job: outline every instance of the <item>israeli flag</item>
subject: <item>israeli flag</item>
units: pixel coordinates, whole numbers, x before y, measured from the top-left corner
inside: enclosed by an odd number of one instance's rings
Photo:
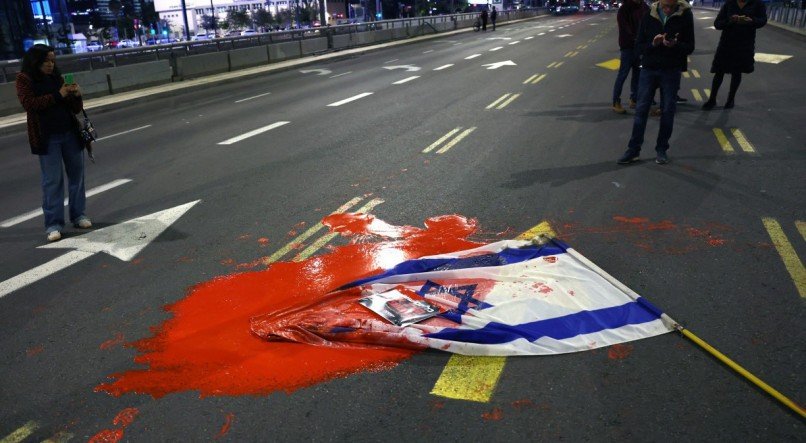
[[[589,350],[666,333],[675,329],[672,321],[658,309],[567,245],[557,240],[549,240],[544,244],[535,244],[531,241],[508,240],[450,254],[424,257],[403,262],[380,275],[351,283],[342,289],[360,287],[366,292],[381,293],[400,286],[418,293],[430,302],[445,308],[445,312],[423,322],[403,327],[385,324],[382,319],[354,323],[355,327],[333,328],[323,338],[331,342],[354,341],[351,337],[360,332],[366,344],[368,338],[380,345],[427,347],[467,355],[501,356],[558,354]]]

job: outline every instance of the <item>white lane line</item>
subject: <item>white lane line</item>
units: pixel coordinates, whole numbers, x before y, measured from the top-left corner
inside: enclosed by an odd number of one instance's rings
[[[89,252],[78,250],[73,250],[54,259],[46,263],[0,283],[0,298],[19,289],[42,279],[48,276],[94,255],[97,252]]]
[[[43,214],[42,208],[28,212],[19,216],[8,219],[0,223],[0,227],[7,228],[36,217]],[[132,181],[131,179],[119,179],[111,182],[91,189],[86,192],[86,197],[90,197],[100,193]],[[63,205],[68,206],[68,200],[66,197]]]
[[[349,98],[329,104],[326,106],[332,107],[336,107],[365,97],[374,94],[371,92],[365,92]]]
[[[230,145],[240,141],[254,136],[262,133],[290,123],[291,122],[285,121],[280,121],[251,131],[250,131],[239,136],[234,137],[218,143],[220,145]]]
[[[503,49],[503,47],[497,47],[493,48],[489,50],[490,52],[497,51],[501,49]]]
[[[401,80],[392,83],[392,84],[397,85],[401,84],[420,78],[420,76],[410,76],[412,77],[405,78]]]
[[[351,74],[353,72],[351,71],[347,71],[347,72],[335,75],[334,75],[328,78],[336,78],[345,75]]]
[[[428,50],[423,52],[423,54],[427,54],[433,52],[434,52],[433,48],[432,50]]]
[[[537,35],[539,36],[545,35],[545,32],[542,32]]]
[[[258,98],[271,94],[270,92],[266,92],[266,93],[261,94],[250,97],[249,97],[235,101],[234,103],[239,103]]]
[[[515,41],[508,43],[510,45],[514,45],[519,43],[521,41]]]
[[[145,129],[152,126],[153,125],[146,125],[144,126],[143,126],[125,131],[107,136],[101,137],[95,140],[95,142],[97,142],[121,135],[127,134],[136,131],[140,130]]]
[[[448,64],[432,69],[435,71],[437,71],[445,69],[453,66],[455,64]]]
[[[535,38],[532,36],[527,36],[529,37],[525,37],[525,40],[529,40]]]
[[[384,64],[390,63],[400,60],[398,59],[394,59],[384,62]]]
[[[465,57],[465,60],[468,60],[481,56],[481,54],[475,54],[471,55],[467,57]]]

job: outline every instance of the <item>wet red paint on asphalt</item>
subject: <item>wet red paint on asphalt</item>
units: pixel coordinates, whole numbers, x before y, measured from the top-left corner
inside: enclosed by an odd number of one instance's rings
[[[488,421],[498,421],[502,419],[503,417],[503,410],[497,407],[494,407],[492,411],[488,412],[482,414],[482,418]]]
[[[624,344],[614,344],[608,348],[608,357],[612,360],[619,360],[626,359],[632,352],[634,348],[632,345]]]
[[[135,417],[139,414],[139,410],[136,408],[124,408],[113,420],[113,424],[120,427],[115,429],[106,429],[102,430],[89,439],[89,443],[116,443],[122,439],[124,435],[124,430],[133,422]]]
[[[105,341],[99,345],[99,349],[103,350],[107,350],[112,348],[123,343],[124,341],[124,337],[122,333],[118,332],[113,339],[110,339]]]
[[[175,392],[195,390],[202,396],[221,395],[266,394],[280,390],[288,392],[323,381],[359,372],[390,369],[417,351],[395,348],[332,348],[295,343],[266,341],[250,334],[250,319],[255,316],[311,303],[346,283],[381,272],[391,256],[396,260],[446,253],[480,246],[466,239],[477,230],[475,221],[458,216],[443,216],[426,219],[425,228],[392,226],[370,215],[352,214],[335,214],[324,218],[323,223],[335,231],[355,234],[356,238],[349,244],[333,248],[331,252],[299,262],[277,262],[265,270],[222,276],[193,287],[185,298],[165,308],[173,316],[153,331],[155,335],[132,344],[140,353],[134,360],[145,367],[112,375],[113,381],[98,386],[96,390],[118,395],[129,393],[145,393],[158,397]]]
[[[225,417],[225,422],[222,426],[218,434],[216,435],[215,439],[219,439],[224,437],[228,433],[230,429],[235,416],[233,413],[227,413]]]

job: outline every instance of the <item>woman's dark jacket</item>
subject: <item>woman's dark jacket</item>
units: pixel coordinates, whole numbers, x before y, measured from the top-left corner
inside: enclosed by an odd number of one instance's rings
[[[711,68],[711,73],[730,73],[734,72],[749,73],[754,72],[754,60],[756,29],[763,27],[767,22],[766,8],[761,0],[748,0],[742,9],[736,0],[728,0],[721,8],[714,22],[715,28],[722,31]],[[752,23],[730,23],[730,17],[734,15],[747,16],[752,19]]]
[[[693,52],[695,45],[693,18],[690,5],[684,0],[678,0],[676,11],[668,16],[664,25],[658,12],[659,2],[653,3],[650,9],[641,22],[636,40],[636,49],[639,53],[641,58],[641,67],[651,69],[668,69],[672,68],[685,70],[687,65],[687,56]],[[656,35],[665,33],[670,38],[677,37],[677,45],[670,47],[660,45],[656,47],[651,44]]]
[[[55,76],[54,80],[55,90],[43,94],[37,90],[42,88],[42,80],[37,81],[27,74],[21,72],[17,74],[16,81],[17,96],[27,114],[27,125],[29,142],[32,154],[40,155],[47,154],[48,134],[43,128],[42,115],[46,115],[56,107],[61,107],[69,112],[69,121],[70,129],[78,136],[80,129],[80,124],[75,115],[83,109],[83,98],[71,95],[62,97],[59,91],[64,82],[62,76]]]

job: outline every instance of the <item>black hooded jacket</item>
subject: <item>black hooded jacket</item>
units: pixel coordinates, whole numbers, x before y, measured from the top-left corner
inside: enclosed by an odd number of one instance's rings
[[[668,17],[665,24],[662,23],[658,10],[659,2],[652,3],[650,9],[641,22],[636,40],[636,49],[641,57],[641,67],[651,69],[665,69],[676,68],[684,70],[687,65],[687,56],[693,52],[695,47],[695,39],[693,25],[693,16],[689,4],[684,0],[677,0],[677,10]],[[670,48],[663,45],[653,46],[652,42],[655,36],[664,33],[670,38],[676,38],[678,43]]]

